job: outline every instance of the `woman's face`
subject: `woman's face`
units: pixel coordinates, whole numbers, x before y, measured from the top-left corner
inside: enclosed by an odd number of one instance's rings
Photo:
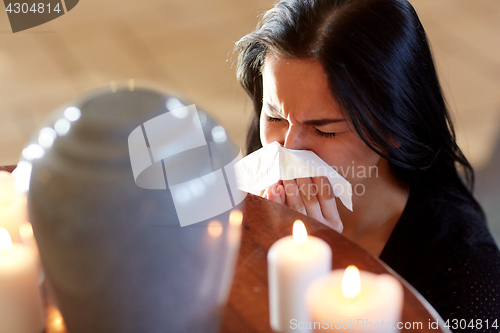
[[[350,181],[353,186],[364,182],[369,178],[378,176],[378,167],[382,158],[362,141],[351,125],[350,120],[345,118],[329,89],[326,75],[320,63],[314,60],[280,59],[268,54],[265,61],[263,71],[263,106],[260,119],[260,138],[263,146],[276,141],[286,148],[300,150],[311,150],[327,163],[334,168],[345,178]]]

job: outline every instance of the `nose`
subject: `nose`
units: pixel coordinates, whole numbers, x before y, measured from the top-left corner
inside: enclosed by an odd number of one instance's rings
[[[284,143],[283,141],[282,146],[289,149],[300,150],[304,149],[304,139],[301,134],[300,129],[300,128],[295,125],[290,125],[285,133]]]

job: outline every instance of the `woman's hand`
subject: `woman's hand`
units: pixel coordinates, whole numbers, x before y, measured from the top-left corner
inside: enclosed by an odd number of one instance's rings
[[[339,232],[343,231],[343,225],[338,212],[334,195],[329,180],[325,177],[313,177],[311,178],[303,178],[281,181],[273,185],[262,192],[261,196],[277,203],[284,204],[297,211],[303,214],[311,217],[321,222]]]

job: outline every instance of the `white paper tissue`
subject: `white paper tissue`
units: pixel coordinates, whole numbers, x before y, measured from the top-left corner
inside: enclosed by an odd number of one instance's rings
[[[280,180],[287,180],[311,177],[326,176],[329,180],[335,196],[339,198],[345,207],[352,211],[352,189],[351,184],[336,171],[313,152],[305,150],[295,150],[284,148],[276,141],[250,154],[235,164],[235,171],[237,179],[237,185],[240,190],[254,194],[258,194],[263,190],[278,182]]]

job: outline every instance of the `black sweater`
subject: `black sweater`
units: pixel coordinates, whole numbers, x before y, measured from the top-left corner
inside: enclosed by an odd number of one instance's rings
[[[380,257],[384,261],[418,290],[450,325],[450,329],[455,332],[500,332],[500,253],[480,213],[474,209],[470,200],[465,196],[457,195],[449,191],[434,191],[427,193],[413,185],[410,189],[409,198],[403,214],[391,235]],[[460,328],[460,319],[465,319],[468,326],[473,318],[474,327]],[[494,328],[495,320],[498,326]]]

